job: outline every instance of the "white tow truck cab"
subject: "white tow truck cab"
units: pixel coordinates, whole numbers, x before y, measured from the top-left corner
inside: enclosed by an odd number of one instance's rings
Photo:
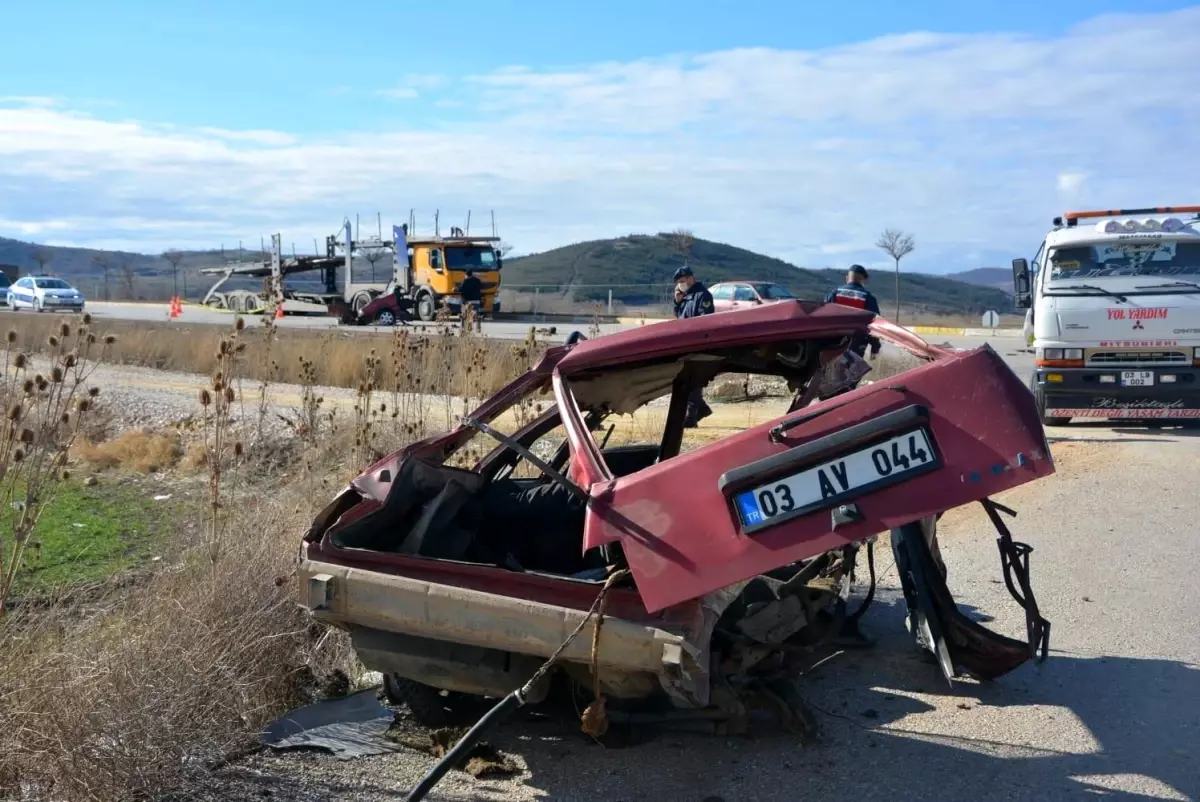
[[[1200,206],[1072,212],[1057,218],[1031,263],[1024,259],[1012,260],[1016,306],[1027,309],[1026,328],[1032,330],[1036,367],[1030,382],[1044,425],[1066,425],[1072,418],[1137,419],[1200,419]]]

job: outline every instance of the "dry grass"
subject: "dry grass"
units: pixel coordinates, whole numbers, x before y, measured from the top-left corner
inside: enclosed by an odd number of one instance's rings
[[[141,430],[128,430],[112,440],[102,440],[95,442],[90,439],[80,439],[76,441],[72,450],[72,456],[87,465],[101,470],[117,468],[134,470],[143,473],[155,473],[173,468],[184,454],[179,436]]]
[[[540,344],[532,354],[527,343],[507,343],[446,331],[434,336],[415,335],[401,328],[388,335],[343,331],[284,330],[256,321],[248,322],[240,337],[247,347],[247,357],[239,369],[241,377],[252,382],[265,381],[349,388],[355,388],[363,375],[363,355],[373,349],[382,357],[378,375],[373,378],[381,389],[463,396],[473,387],[487,394],[499,389],[544,349]],[[220,326],[159,324],[106,320],[106,330],[118,337],[106,361],[164,370],[209,375],[217,368],[219,343],[229,330]],[[24,342],[40,343],[61,324],[53,318],[32,315],[11,317],[11,323]],[[311,366],[311,376],[304,375],[306,362]],[[471,365],[473,374],[462,369]]]
[[[230,539],[213,567],[207,551],[186,553],[182,562],[96,608],[60,607],[36,615],[15,613],[0,630],[0,796],[22,786],[27,798],[118,800],[178,787],[190,772],[253,743],[258,730],[271,717],[307,699],[312,675],[325,676],[346,653],[318,645],[322,633],[295,604],[291,581],[296,532],[301,531],[308,514],[281,500],[260,505],[254,516],[239,519],[239,530],[251,536]]]

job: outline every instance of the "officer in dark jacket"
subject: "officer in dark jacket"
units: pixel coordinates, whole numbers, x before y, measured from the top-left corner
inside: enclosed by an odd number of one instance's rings
[[[690,268],[684,266],[677,269],[674,274],[675,287],[674,296],[675,315],[680,320],[710,314],[715,311],[712,295],[703,283],[696,280]],[[684,422],[685,428],[697,428],[699,420],[711,415],[712,411],[703,398],[702,387],[696,387],[689,395]]]
[[[685,266],[677,269],[674,274],[675,288],[674,297],[676,318],[683,319],[696,317],[714,312],[713,297],[704,284],[696,280],[690,268]]]
[[[824,298],[824,303],[833,303],[871,312],[876,315],[881,314],[877,299],[865,286],[868,279],[868,272],[863,266],[856,264],[851,266],[847,274],[845,284],[830,291]],[[860,357],[864,357],[868,344],[871,348],[871,360],[876,359],[881,347],[880,339],[864,333],[856,336],[848,348]]]

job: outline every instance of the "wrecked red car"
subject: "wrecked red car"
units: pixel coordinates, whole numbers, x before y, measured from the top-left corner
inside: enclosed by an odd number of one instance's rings
[[[500,698],[523,686],[581,623],[613,572],[629,573],[610,590],[599,635],[572,640],[526,701],[538,702],[555,675],[588,694],[598,691],[617,705],[656,702],[660,710],[738,725],[746,720],[742,691],[765,689],[786,703],[798,661],[824,643],[861,637],[856,624],[874,595],[874,546],[879,533],[889,532],[916,642],[935,656],[947,678],[966,675],[989,680],[1046,654],[1049,625],[1040,615],[1028,581],[1028,547],[1013,540],[991,495],[1052,474],[1054,466],[1031,392],[988,345],[962,352],[941,349],[888,322],[842,306],[786,301],[727,314],[667,322],[550,349],[537,366],[480,406],[451,431],[412,445],[370,466],[319,514],[302,544],[300,601],[316,618],[348,630],[363,664],[385,674],[388,693],[433,725],[445,709],[443,692]],[[1025,611],[1028,629],[1024,642],[995,633],[961,614],[948,589],[935,533],[941,512],[979,501],[996,525],[1004,580]],[[793,397],[772,420],[684,451],[684,414],[689,393],[724,374],[770,376],[785,380]],[[834,395],[827,384],[852,338],[865,330],[916,355],[925,363],[898,375]],[[665,422],[652,442],[608,446],[604,424],[666,397]],[[536,418],[505,435],[499,420],[539,394],[553,403]],[[487,438],[495,447],[472,466],[448,465],[473,438]],[[870,581],[855,611],[849,602],[865,554]]]

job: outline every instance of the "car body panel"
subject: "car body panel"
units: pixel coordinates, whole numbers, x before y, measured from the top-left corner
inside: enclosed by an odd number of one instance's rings
[[[855,390],[819,405],[786,415],[639,472],[593,487],[593,514],[587,518],[585,549],[619,541],[650,612],[705,594],[788,563],[807,558],[1053,473],[1053,466],[1028,389],[987,345]],[[877,439],[869,434],[856,442],[836,443],[786,470],[768,471],[737,486],[720,487],[722,477],[731,471],[916,405],[927,411],[921,418],[932,433],[942,464],[935,470],[853,498],[865,519],[832,529],[830,505],[749,535],[743,531],[731,501],[733,493],[851,452]],[[769,435],[773,427],[787,419],[812,415],[823,405],[830,409],[792,429],[777,444]],[[989,400],[986,415],[981,419],[981,397]],[[887,432],[911,431],[905,425]]]

